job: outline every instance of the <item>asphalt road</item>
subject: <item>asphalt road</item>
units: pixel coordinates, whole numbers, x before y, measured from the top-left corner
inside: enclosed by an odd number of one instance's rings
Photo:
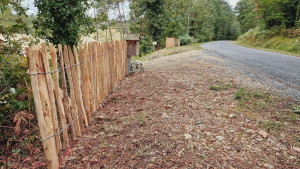
[[[223,64],[242,71],[247,75],[252,78],[262,83],[267,85],[274,90],[282,94],[290,96],[299,101],[300,99],[300,57],[298,57],[287,55],[270,52],[254,49],[248,48],[233,44],[229,41],[216,41],[218,42],[213,42],[202,44],[201,47],[214,56],[219,58],[225,61]]]

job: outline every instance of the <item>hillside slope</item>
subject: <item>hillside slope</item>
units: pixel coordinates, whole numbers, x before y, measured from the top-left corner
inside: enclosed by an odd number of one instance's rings
[[[247,32],[239,37],[237,41],[237,43],[248,46],[257,47],[262,48],[269,49],[281,52],[288,52],[300,56],[300,28],[296,29],[284,30],[285,31],[260,30],[258,26],[257,28],[251,29]]]

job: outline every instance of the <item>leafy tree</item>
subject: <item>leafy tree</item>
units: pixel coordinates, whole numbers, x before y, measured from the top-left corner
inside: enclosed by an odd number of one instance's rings
[[[163,31],[163,27],[165,27],[163,20],[162,22],[162,17],[164,13],[164,7],[166,3],[164,0],[136,0],[135,2],[134,0],[130,6],[131,11],[130,13],[132,21],[134,21],[131,28],[132,32],[141,33],[144,35],[147,35],[157,41],[160,40],[161,35]]]
[[[131,2],[130,9],[131,9],[130,14],[131,21],[130,25],[130,29],[132,33],[138,33],[142,35],[143,39],[140,43],[140,52],[144,54],[148,53],[151,51],[152,41],[157,41],[160,46],[164,43],[163,36],[166,36],[164,31],[166,30],[166,26],[164,18],[164,8],[166,4],[166,0],[136,0]]]
[[[208,0],[203,0],[201,1],[194,1],[192,6],[191,19],[191,35],[195,37],[199,42],[211,41],[214,37],[215,33],[214,35],[215,25],[214,25],[216,18],[215,20],[215,15],[216,9],[214,4]]]
[[[270,29],[274,27],[292,28],[298,25],[296,24],[299,20],[300,1],[298,0],[254,0],[256,8],[255,11],[259,12],[259,16],[258,18],[262,21],[262,25],[267,29]]]
[[[237,29],[233,27],[234,25],[235,17],[234,13],[231,8],[231,7],[227,1],[223,0],[213,0],[212,2],[214,3],[216,7],[215,20],[214,27],[215,25],[215,34],[213,39],[216,40],[222,40],[227,39],[232,40],[236,39],[238,35],[238,34],[233,31]]]
[[[236,12],[238,13],[237,18],[240,24],[241,33],[245,33],[246,32],[250,29],[255,28],[258,24],[258,20],[255,18],[258,16],[256,12],[254,12],[255,8],[255,3],[254,5],[253,0],[240,0],[237,4],[235,8]]]
[[[213,40],[230,39],[236,39],[239,34],[239,24],[235,22],[236,18],[235,15],[230,6],[225,0],[180,0],[136,0],[131,2],[130,9],[131,25],[130,30],[135,33],[140,33],[150,41],[158,41],[160,47],[165,46],[165,37],[176,37],[174,38],[184,37],[187,32],[194,37],[200,42]],[[143,41],[140,46],[149,44]],[[140,48],[144,50],[148,48]],[[141,50],[141,52],[147,52],[142,50]]]
[[[23,19],[27,17],[25,8],[21,7],[21,1],[13,0],[4,0],[0,2],[0,14],[1,18],[0,29],[0,34],[4,37],[5,43],[0,43],[0,55],[7,54],[20,54],[22,49],[21,47],[22,43],[21,41],[17,40],[14,39],[14,35],[17,33],[24,33],[28,34],[29,32],[29,28],[27,23],[25,23]],[[14,10],[16,13],[16,15],[12,14],[10,10]],[[6,20],[6,19],[10,19],[11,20]],[[9,21],[10,22],[5,22],[5,21]]]
[[[38,9],[37,19],[34,22],[34,26],[36,30],[37,35],[39,35],[46,39],[50,40],[54,44],[61,44],[76,45],[78,42],[80,32],[81,33],[90,33],[94,31],[94,27],[92,25],[91,19],[85,14],[89,7],[89,4],[87,0],[35,0],[35,5]]]
[[[119,29],[121,34],[121,40],[124,39],[124,35],[127,31],[126,21],[124,13],[124,10],[122,15],[121,10],[121,6],[120,6],[122,2],[122,8],[123,6],[123,2],[124,4],[125,0],[107,0],[107,4],[114,9],[117,10],[118,14],[117,16],[116,14],[118,21],[119,19],[119,27],[120,25]],[[124,27],[124,23],[125,21],[125,25]]]
[[[187,26],[187,1],[183,0],[137,0],[131,2],[130,9],[131,9],[130,16],[130,28],[131,32],[135,33],[139,33],[145,38],[140,44],[142,54],[152,51],[152,41],[158,41],[158,47],[163,47],[165,44],[166,37],[173,37],[177,38],[182,35],[186,34]],[[144,47],[144,45],[149,45],[151,46]]]

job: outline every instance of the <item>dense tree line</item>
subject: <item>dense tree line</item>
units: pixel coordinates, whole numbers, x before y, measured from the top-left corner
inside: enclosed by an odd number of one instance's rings
[[[147,52],[151,51],[151,41],[158,41],[160,46],[164,47],[166,37],[173,37],[177,38],[186,34],[194,37],[197,42],[201,42],[214,40],[231,39],[236,39],[239,33],[239,29],[238,24],[235,20],[235,16],[234,12],[226,0],[221,0],[149,0],[132,0],[130,7],[131,10],[130,15],[130,31],[137,33],[141,33],[145,38],[142,42],[142,52],[148,53]]]
[[[237,18],[241,26],[242,33],[246,32],[250,29],[260,25],[261,28],[266,30],[275,28],[284,29],[289,29],[296,28],[300,26],[300,0],[240,0],[237,4],[236,8],[235,8],[238,14]]]

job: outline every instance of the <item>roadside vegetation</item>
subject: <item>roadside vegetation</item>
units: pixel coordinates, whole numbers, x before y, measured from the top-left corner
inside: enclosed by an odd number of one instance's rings
[[[200,43],[190,43],[190,44],[185,46],[175,47],[161,49],[151,53],[145,55],[139,56],[135,56],[131,59],[133,59],[133,61],[138,60],[144,62],[142,61],[147,61],[151,60],[165,56],[181,53],[192,50],[199,50],[201,49],[200,45],[202,44]]]
[[[158,44],[155,49],[161,49],[165,47],[166,36],[180,39],[181,44],[187,45],[191,42],[200,43],[215,40],[235,40],[239,34],[239,25],[235,18],[235,14],[228,2],[224,0],[171,0],[173,1],[165,0],[145,0],[141,1],[132,1],[130,8],[130,25],[129,27],[132,33],[140,33],[143,37],[139,43],[140,45],[140,56],[153,52],[152,42],[157,40]]]
[[[265,31],[261,31],[259,27],[250,30],[238,38],[237,43],[238,44],[245,45],[245,46],[262,48],[269,49],[280,52],[293,55],[300,56],[300,30],[299,28],[294,30],[288,30],[282,31],[278,33],[275,33],[271,31],[269,33]]]
[[[248,46],[263,48],[284,52],[288,52],[300,56],[300,2],[293,0],[275,0],[271,3],[267,0],[258,0],[254,1],[250,0],[242,0],[237,3],[236,9],[238,13],[237,19],[239,20],[242,35],[238,38],[237,43]]]

